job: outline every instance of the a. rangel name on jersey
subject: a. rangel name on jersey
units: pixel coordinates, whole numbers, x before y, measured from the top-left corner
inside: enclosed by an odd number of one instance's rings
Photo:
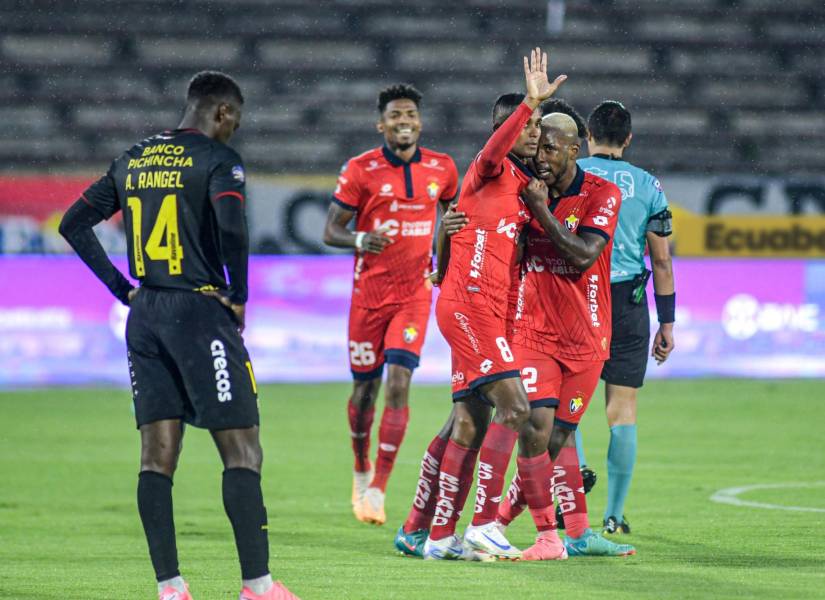
[[[587,290],[587,299],[588,299],[591,324],[595,327],[600,327],[601,323],[600,323],[598,314],[599,306],[598,302],[599,280],[599,276],[596,274],[591,274],[588,279]]]
[[[484,259],[484,254],[487,237],[487,231],[482,229],[476,229],[476,240],[474,246],[474,251],[470,266],[471,268],[469,275],[474,278],[479,278],[483,267]]]

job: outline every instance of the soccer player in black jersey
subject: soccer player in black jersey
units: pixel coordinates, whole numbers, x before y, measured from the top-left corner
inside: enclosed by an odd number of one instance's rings
[[[240,124],[243,96],[233,78],[218,72],[207,71],[196,74],[189,84],[185,113],[179,127],[143,140],[114,160],[106,175],[89,187],[64,215],[59,230],[82,259],[121,302],[130,306],[126,335],[128,360],[137,425],[141,436],[141,464],[138,485],[138,507],[156,574],[160,600],[191,600],[191,594],[179,573],[172,506],[172,481],[182,443],[185,422],[210,431],[223,462],[223,502],[233,528],[242,571],[241,600],[267,600],[295,598],[280,582],[273,583],[268,567],[267,517],[259,479],[262,461],[256,386],[249,356],[241,338],[247,298],[248,237],[244,209],[245,175],[241,157],[226,144]],[[137,289],[113,266],[91,228],[122,210],[127,239],[130,274],[141,283]]]

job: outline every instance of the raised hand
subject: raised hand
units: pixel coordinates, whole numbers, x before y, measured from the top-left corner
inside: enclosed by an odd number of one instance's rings
[[[542,52],[538,47],[531,51],[530,59],[524,56],[524,65],[526,92],[528,104],[535,105],[536,108],[540,103],[553,95],[559,86],[567,79],[567,75],[560,75],[550,84],[547,74],[547,54]]]
[[[533,178],[525,188],[522,193],[523,198],[528,207],[533,213],[543,208],[547,208],[547,202],[549,194],[548,189],[545,183],[539,179]]]

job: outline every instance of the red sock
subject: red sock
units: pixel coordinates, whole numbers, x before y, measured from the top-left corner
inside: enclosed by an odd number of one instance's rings
[[[373,422],[375,409],[374,405],[364,410],[361,410],[349,400],[348,405],[348,416],[352,442],[352,447],[354,455],[354,470],[360,472],[365,472],[370,470],[371,466],[369,459],[370,439],[370,433]]]
[[[506,496],[500,504],[497,520],[506,526],[508,525],[524,511],[527,506],[522,487],[522,483],[518,471],[512,481]]]
[[[540,532],[556,528],[555,514],[551,489],[553,474],[553,467],[548,452],[532,458],[517,457],[518,470],[527,503],[537,529]]]
[[[434,540],[440,540],[454,534],[457,522],[472,483],[472,468],[468,468],[468,464],[474,465],[475,459],[478,451],[460,446],[450,439],[444,453],[439,474],[439,489],[429,537]]]
[[[504,485],[504,479],[518,435],[516,431],[494,422],[489,427],[481,447],[480,453],[475,512],[472,525],[477,526],[484,525],[496,519]]]
[[[554,469],[553,492],[559,504],[560,510],[563,515],[566,533],[569,537],[578,538],[589,526],[586,501],[576,448],[563,447],[559,454]]]
[[[379,488],[383,493],[386,489],[387,482],[393,467],[398,451],[403,440],[409,419],[409,407],[393,408],[386,406],[383,412],[379,430],[379,446],[375,466],[375,474],[370,486]]]
[[[447,441],[437,436],[432,440],[422,458],[420,472],[412,507],[403,528],[405,534],[422,529],[429,529],[433,516],[438,493],[438,482],[440,466],[447,446]]]

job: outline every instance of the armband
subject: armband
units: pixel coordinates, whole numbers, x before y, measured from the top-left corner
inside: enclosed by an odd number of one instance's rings
[[[672,214],[669,209],[665,209],[649,218],[647,226],[647,231],[655,234],[661,237],[666,237],[672,235]]]
[[[355,242],[354,242],[356,250],[363,250],[363,242],[367,232],[361,231],[356,231],[355,234]]]
[[[662,295],[654,294],[658,319],[659,323],[671,323],[675,322],[675,293],[667,295]]]

